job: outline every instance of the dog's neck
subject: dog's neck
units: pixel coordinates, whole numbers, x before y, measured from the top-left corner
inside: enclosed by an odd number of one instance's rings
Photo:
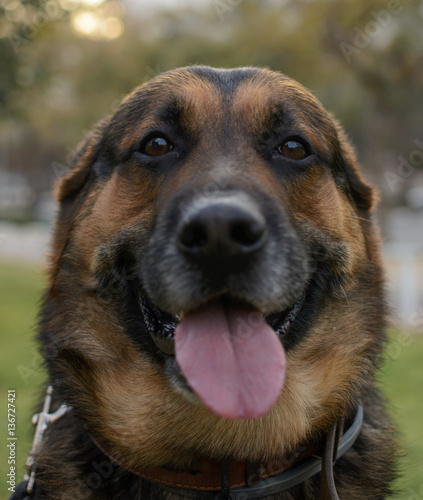
[[[337,421],[329,430],[322,440],[315,439],[306,441],[286,455],[271,461],[260,463],[238,462],[225,459],[219,461],[204,459],[199,460],[191,470],[181,472],[162,467],[154,468],[127,468],[108,451],[108,444],[90,434],[91,438],[98,449],[117,465],[123,469],[146,480],[146,486],[154,485],[161,488],[177,497],[189,499],[205,499],[208,491],[211,498],[240,498],[244,499],[265,498],[276,493],[295,487],[315,475],[321,472],[321,484],[319,500],[338,500],[333,474],[333,467],[336,460],[352,447],[361,430],[363,419],[363,407],[358,405],[355,417],[349,425],[344,426],[344,418]],[[42,440],[44,432],[48,425],[67,413],[72,407],[62,404],[56,412],[50,414],[50,406],[53,389],[49,386],[42,410],[37,416],[38,423],[29,459],[34,456]],[[25,478],[28,482],[26,490],[28,494],[32,495],[37,464],[32,460],[27,462],[29,473]]]
[[[363,407],[358,405],[355,416],[350,425],[344,428],[344,419],[338,420],[329,430],[324,439],[308,440],[284,456],[273,460],[261,463],[239,462],[226,459],[221,461],[206,459],[199,460],[190,470],[178,471],[163,467],[149,468],[142,467],[134,468],[127,468],[108,451],[107,444],[93,437],[92,438],[97,447],[115,464],[180,498],[205,499],[205,494],[210,491],[210,498],[240,498],[244,499],[265,498],[276,493],[295,487],[315,475],[321,472],[321,486],[319,500],[338,500],[333,475],[333,467],[335,460],[345,453],[354,443],[360,432],[363,420]],[[221,492],[220,496],[216,496],[217,491]]]

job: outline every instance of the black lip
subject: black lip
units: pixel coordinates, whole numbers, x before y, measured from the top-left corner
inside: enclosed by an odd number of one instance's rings
[[[274,329],[277,334],[281,337],[287,333],[291,325],[295,320],[300,312],[304,304],[306,297],[306,291],[305,289],[301,295],[293,305],[286,309],[282,311],[276,313],[272,313],[265,315],[265,319],[268,324]]]
[[[140,308],[147,328],[154,342],[162,353],[171,356],[175,355],[174,344],[174,336],[176,328],[181,319],[178,315],[164,312],[154,304],[146,296],[140,296],[139,299]],[[273,313],[265,314],[264,317],[267,323],[271,326],[281,339],[287,334],[292,324],[295,320],[302,309],[306,298],[306,288],[301,295],[293,305],[284,310]]]
[[[176,327],[180,320],[178,316],[163,311],[156,306],[145,296],[139,296],[139,302],[144,321],[151,336],[157,346],[164,354],[173,355],[174,353],[174,342],[173,340]]]

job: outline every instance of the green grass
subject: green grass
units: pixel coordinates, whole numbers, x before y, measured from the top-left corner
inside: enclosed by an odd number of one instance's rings
[[[397,332],[392,335],[391,343],[388,350],[388,359],[386,365],[381,372],[380,380],[386,395],[391,404],[391,412],[397,422],[399,431],[399,440],[404,452],[402,463],[403,476],[398,482],[398,487],[402,492],[395,497],[402,500],[423,500],[423,494],[423,396],[423,371],[422,367],[423,355],[423,336],[421,332],[411,335],[406,332]]]
[[[43,284],[42,270],[34,266],[2,262],[0,266],[0,336],[1,340],[0,359],[0,396],[2,400],[0,419],[1,436],[5,436],[7,428],[7,390],[16,389],[17,428],[18,444],[17,455],[19,466],[17,480],[21,481],[24,471],[24,462],[32,440],[32,427],[30,421],[43,379],[39,356],[33,338],[36,321],[37,307]],[[401,432],[400,439],[406,455],[403,461],[404,476],[398,481],[398,488],[402,489],[401,493],[394,498],[398,500],[423,500],[423,428],[422,424],[423,406],[422,390],[423,386],[423,336],[412,335],[402,332],[394,332],[387,363],[380,377],[382,386],[391,402],[392,411]],[[0,452],[0,500],[5,500],[9,498],[6,481],[6,475],[8,471],[6,441],[3,437]]]
[[[7,491],[6,475],[9,470],[7,462],[8,452],[6,445],[7,421],[7,398],[8,390],[16,390],[15,404],[17,419],[17,458],[19,466],[17,476],[18,481],[22,480],[24,472],[24,462],[32,440],[32,431],[31,418],[37,394],[42,383],[43,375],[40,364],[41,360],[33,339],[34,326],[36,323],[37,305],[42,287],[42,270],[34,266],[25,266],[18,264],[0,263],[0,337],[1,341],[0,358],[0,396],[2,400],[0,419],[2,441],[0,453],[0,496],[2,500],[9,498],[10,492]]]

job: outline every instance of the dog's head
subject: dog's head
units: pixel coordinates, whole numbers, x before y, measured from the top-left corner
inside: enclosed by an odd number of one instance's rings
[[[42,336],[51,373],[91,428],[114,446],[130,463],[176,461],[199,451],[213,455],[271,456],[303,439],[311,430],[322,428],[359,396],[361,386],[373,368],[371,360],[379,348],[382,313],[378,245],[370,217],[375,199],[374,191],[362,178],[354,155],[340,127],[307,90],[282,74],[253,68],[231,70],[191,67],[165,73],[138,88],[123,101],[116,113],[99,124],[76,153],[73,171],[58,184],[57,195],[60,206],[53,244],[50,288],[46,296]],[[241,435],[247,430],[257,438],[247,445]]]

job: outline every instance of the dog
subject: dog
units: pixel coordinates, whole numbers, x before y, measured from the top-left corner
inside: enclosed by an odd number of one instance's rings
[[[319,499],[383,499],[391,494],[396,471],[395,430],[375,383],[375,373],[383,358],[387,312],[378,230],[372,218],[378,195],[362,176],[353,150],[342,128],[306,88],[281,73],[251,67],[230,70],[195,66],[165,72],[142,85],[125,98],[115,113],[98,123],[75,153],[72,170],[59,182],[56,192],[59,210],[51,244],[49,280],[41,312],[39,338],[52,389],[51,411],[59,409],[62,416],[49,424],[35,452],[33,498],[70,500],[211,498]]]

